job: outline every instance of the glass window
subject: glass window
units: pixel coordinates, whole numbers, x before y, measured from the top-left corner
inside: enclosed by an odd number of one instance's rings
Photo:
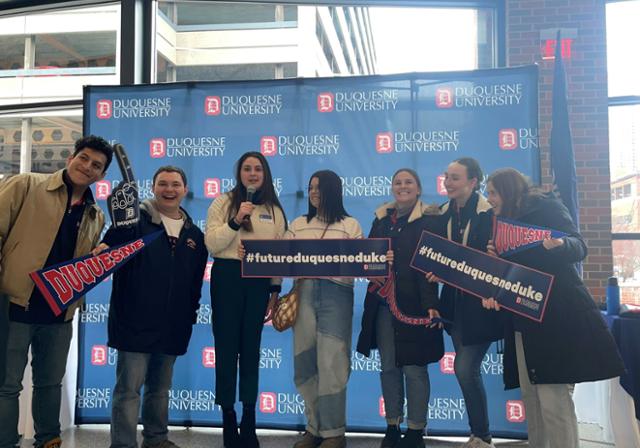
[[[257,79],[288,77],[303,77],[381,74],[417,71],[457,70],[494,67],[496,58],[494,10],[489,8],[428,8],[290,5],[201,1],[160,0],[156,26],[156,81],[163,82],[190,80]],[[429,42],[434,44],[416,46],[416,42]]]
[[[119,84],[119,79],[117,59],[118,35],[120,24],[120,4],[72,9],[63,9],[50,12],[0,18],[0,72],[0,105],[82,99],[82,86],[93,84]]]
[[[47,112],[35,113],[21,113],[0,117],[0,170],[0,174],[19,173],[21,147],[30,148],[30,168],[31,172],[50,173],[65,167],[67,157],[72,154],[74,142],[82,136],[82,114],[80,110],[68,111]]]
[[[606,7],[608,83],[610,97],[634,95],[640,95],[640,28],[639,24],[640,18],[640,0],[609,2]]]
[[[613,243],[614,275],[618,277],[621,290],[621,303],[628,303],[640,305],[640,240],[615,240]]]
[[[7,35],[0,35],[0,48],[4,49],[0,53],[0,77],[3,70],[15,70],[24,68],[25,40],[23,36]]]
[[[14,118],[0,117],[0,180],[10,175],[19,173],[20,169],[20,154],[21,128],[22,124],[20,118]]]
[[[640,181],[640,104],[634,105],[613,106],[609,107],[609,137],[612,204],[612,233],[640,233],[640,198],[637,187]]]

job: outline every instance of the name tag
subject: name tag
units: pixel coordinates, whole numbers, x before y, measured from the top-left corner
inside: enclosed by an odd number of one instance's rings
[[[259,216],[259,220],[262,222],[268,222],[272,221],[272,216],[268,214],[260,214]]]

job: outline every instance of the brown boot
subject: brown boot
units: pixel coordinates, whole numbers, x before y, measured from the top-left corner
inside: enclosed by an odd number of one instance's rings
[[[314,435],[307,431],[304,434],[302,438],[293,445],[293,448],[316,448],[322,443],[323,439]]]
[[[56,438],[50,440],[41,445],[41,448],[60,448],[62,445],[62,441],[60,437],[56,437]]]
[[[323,439],[322,443],[320,444],[318,448],[346,448],[347,443],[346,442],[346,438],[343,434],[343,436],[340,436],[328,438]]]

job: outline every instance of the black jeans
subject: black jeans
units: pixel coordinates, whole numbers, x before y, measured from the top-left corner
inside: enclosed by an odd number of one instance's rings
[[[212,321],[216,352],[216,403],[223,407],[232,407],[236,400],[236,393],[238,370],[239,364],[239,400],[246,404],[255,404],[257,400],[261,336],[264,318],[269,297],[270,279],[266,278],[250,279],[241,277],[240,262],[236,260],[220,259],[216,258],[211,270],[211,289]]]

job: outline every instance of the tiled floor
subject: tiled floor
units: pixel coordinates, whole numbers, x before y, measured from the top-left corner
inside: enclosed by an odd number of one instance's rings
[[[80,448],[109,447],[109,427],[105,425],[84,425],[67,430],[63,435],[64,448]],[[188,429],[179,427],[171,428],[170,439],[183,448],[222,448],[222,437],[220,429],[198,428]],[[300,435],[296,432],[261,430],[258,433],[262,448],[290,448]],[[580,434],[582,439],[581,448],[596,448],[611,447],[614,445],[598,442],[601,438],[599,427],[592,425],[580,425]],[[382,436],[378,434],[358,434],[348,434],[348,448],[378,448]],[[466,439],[456,438],[430,438],[425,438],[425,447],[430,448],[456,448]],[[500,448],[523,448],[528,446],[527,441],[501,440],[495,440],[495,445]],[[32,441],[24,440],[20,448],[27,448],[31,446]]]

